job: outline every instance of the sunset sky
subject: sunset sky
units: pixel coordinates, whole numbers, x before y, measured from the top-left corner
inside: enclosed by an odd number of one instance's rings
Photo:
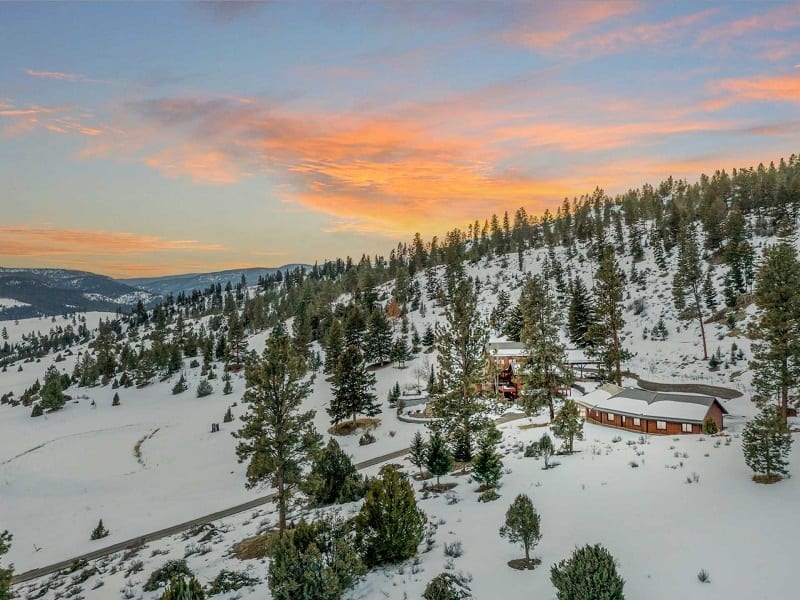
[[[702,172],[748,166],[800,152],[800,2],[348,2],[292,3],[0,3],[0,266],[56,266],[130,277],[302,262],[388,251],[418,231],[426,237],[523,206],[534,215],[599,186],[612,194],[672,175],[694,181]]]

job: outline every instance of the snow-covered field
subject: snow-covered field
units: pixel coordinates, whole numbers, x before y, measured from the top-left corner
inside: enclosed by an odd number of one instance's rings
[[[476,599],[553,597],[548,567],[569,554],[576,545],[601,542],[617,557],[629,599],[792,597],[793,540],[800,532],[793,510],[800,491],[795,477],[771,486],[755,485],[743,460],[738,430],[755,410],[749,398],[750,377],[745,359],[712,372],[702,357],[697,324],[679,321],[672,305],[671,276],[661,277],[648,250],[648,260],[637,264],[638,271],[650,269],[647,284],[626,297],[626,343],[635,355],[626,366],[647,380],[701,382],[739,389],[745,396],[724,403],[729,412],[727,436],[651,437],[641,444],[637,435],[586,424],[586,441],[576,443],[577,454],[559,458],[561,465],[545,472],[540,461],[522,456],[522,446],[539,437],[546,429],[519,429],[524,420],[503,425],[506,472],[498,501],[483,505],[466,477],[451,477],[459,501],[453,504],[444,496],[425,498],[419,493],[420,504],[437,527],[435,547],[413,562],[370,573],[347,597],[352,598],[419,598],[427,582],[447,567],[469,575]],[[19,573],[267,494],[269,489],[246,491],[243,466],[237,463],[231,433],[238,423],[221,423],[226,408],[241,398],[245,382],[235,375],[233,395],[224,396],[217,378],[213,395],[198,399],[194,393],[200,369],[186,369],[190,389],[177,397],[170,394],[174,379],[138,389],[120,389],[121,407],[111,407],[111,387],[71,389],[70,394],[85,395],[58,413],[31,420],[29,408],[0,406],[0,529],[8,528],[15,536],[9,558]],[[159,593],[141,593],[141,586],[149,573],[169,558],[183,558],[187,547],[200,542],[179,535],[148,544],[136,558],[144,561],[143,571],[125,576],[121,555],[97,562],[101,570],[82,585],[81,595],[90,600],[117,597],[120,589],[131,588],[134,597],[157,598]],[[377,396],[385,404],[376,444],[359,447],[356,435],[339,441],[355,462],[404,448],[420,425],[400,422],[385,403],[390,386],[416,383],[424,361],[435,362],[435,355],[421,354],[402,369],[387,366],[377,370]],[[268,565],[259,561],[241,562],[229,555],[230,546],[275,521],[268,506],[214,523],[220,533],[207,544],[209,552],[187,558],[203,584],[223,569],[247,569],[264,581]],[[505,564],[522,553],[497,535],[506,509],[518,492],[530,495],[542,518],[543,540],[534,553],[543,562],[534,572],[517,572]],[[467,274],[482,280],[481,309],[487,316],[496,300],[496,289],[507,289],[516,303],[522,278],[514,255],[503,269],[497,259],[467,266]],[[0,390],[20,393],[45,371],[53,356],[0,373]],[[731,337],[725,323],[707,325],[708,349],[728,355],[733,341],[750,358],[750,343],[742,334]],[[317,410],[316,427],[324,433],[330,424],[324,409],[330,394],[329,384],[319,375],[306,407]],[[24,331],[50,329],[51,320],[31,319],[7,325],[11,339],[19,339]],[[441,310],[426,300],[427,316],[414,312],[408,316],[419,332],[441,318]],[[560,249],[556,257],[591,286],[591,263],[568,262]],[[662,316],[670,334],[666,341],[645,340],[642,331],[655,325]],[[442,544],[462,540],[465,553],[449,565]],[[100,542],[89,541],[89,533],[101,517],[112,534]],[[538,272],[546,250],[528,251],[524,270]],[[265,583],[226,597],[259,598],[270,597]],[[711,584],[699,584],[696,575],[701,568],[711,573]],[[265,333],[250,338],[250,348],[263,349]],[[645,310],[634,315],[633,302],[642,297]],[[71,372],[76,355],[57,365]],[[100,313],[87,316],[87,326],[95,327]],[[793,448],[792,464],[800,462],[800,448]],[[133,448],[143,438],[140,463]],[[212,421],[220,423],[221,433],[210,434]],[[357,504],[341,508],[346,515],[357,510]],[[627,273],[631,263],[620,262]]]

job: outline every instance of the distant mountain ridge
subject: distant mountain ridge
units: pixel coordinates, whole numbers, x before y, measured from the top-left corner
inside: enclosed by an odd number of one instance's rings
[[[112,311],[134,305],[140,300],[147,303],[155,299],[154,294],[108,277],[89,272],[63,269],[42,269],[8,268],[0,267],[0,320],[20,319],[45,315],[63,314],[80,311]]]
[[[175,294],[182,292],[188,293],[195,289],[200,291],[218,283],[224,287],[230,282],[233,286],[241,281],[241,275],[245,276],[248,285],[253,285],[258,281],[259,277],[271,275],[278,271],[287,272],[299,267],[310,269],[310,265],[300,264],[290,264],[272,268],[263,267],[234,269],[214,272],[181,274],[158,277],[119,279],[118,281],[127,285],[139,288],[158,295],[165,296],[170,293]]]

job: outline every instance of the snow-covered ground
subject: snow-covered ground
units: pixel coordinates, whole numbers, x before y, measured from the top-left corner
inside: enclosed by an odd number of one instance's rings
[[[649,599],[791,597],[794,539],[800,532],[793,508],[800,491],[795,477],[771,486],[755,485],[744,463],[738,431],[755,409],[750,401],[749,340],[723,323],[707,325],[708,349],[729,356],[734,341],[746,358],[712,371],[703,359],[697,323],[679,321],[672,303],[671,276],[660,276],[650,251],[636,269],[648,272],[645,286],[630,286],[626,304],[626,346],[635,354],[626,366],[647,380],[669,382],[700,382],[740,389],[744,396],[724,403],[729,412],[727,436],[650,437],[643,445],[636,434],[586,424],[586,439],[553,470],[543,471],[541,461],[522,457],[522,447],[542,434],[545,428],[521,429],[522,420],[503,425],[506,472],[499,500],[483,505],[466,477],[454,477],[457,504],[441,497],[418,498],[429,518],[438,525],[435,547],[412,562],[373,572],[347,595],[351,598],[419,598],[427,582],[448,566],[442,544],[462,540],[465,554],[453,560],[454,572],[469,573],[475,598],[553,597],[548,566],[569,555],[576,545],[601,542],[618,560],[628,597]],[[221,423],[226,408],[241,398],[245,382],[235,375],[233,395],[224,396],[217,378],[213,395],[199,399],[194,395],[200,369],[186,369],[190,389],[175,397],[170,392],[175,380],[120,390],[121,407],[111,407],[111,387],[71,389],[70,394],[83,396],[58,413],[31,420],[29,408],[0,406],[0,529],[8,528],[15,536],[9,558],[18,573],[233,505],[269,492],[244,488],[244,467],[235,460],[234,423]],[[420,425],[400,422],[386,404],[387,393],[397,380],[402,386],[423,380],[435,354],[420,354],[404,370],[388,366],[377,370],[377,397],[385,404],[376,444],[360,447],[355,435],[339,441],[356,462],[404,448]],[[102,570],[82,585],[86,600],[116,597],[119,589],[132,588],[133,597],[158,598],[158,593],[141,593],[141,585],[150,572],[169,558],[181,558],[198,539],[176,536],[152,543],[135,558],[144,561],[142,572],[125,575],[120,555],[97,563]],[[275,522],[268,506],[217,522],[220,534],[207,544],[208,553],[187,558],[203,584],[212,580],[221,569],[248,570],[265,581],[268,564],[256,561],[241,562],[229,555],[231,545]],[[518,492],[530,494],[542,518],[543,540],[534,553],[543,565],[533,572],[516,572],[505,565],[522,552],[497,535],[505,511]],[[498,258],[467,265],[467,274],[481,280],[481,311],[488,316],[502,288],[517,302],[524,272],[538,272],[547,250],[527,251],[522,273],[513,254],[504,268]],[[52,362],[52,355],[17,372],[16,365],[0,375],[0,390],[21,394]],[[315,425],[324,433],[330,424],[324,409],[331,389],[320,373],[306,406],[317,411]],[[555,252],[565,269],[591,286],[592,261],[568,260],[562,248]],[[10,339],[66,321],[33,319],[7,324]],[[427,316],[414,312],[408,316],[419,332],[441,319],[442,309],[425,300]],[[662,316],[670,335],[663,341],[644,340],[643,329],[651,329]],[[112,534],[101,542],[90,542],[89,533],[101,517]],[[265,582],[250,591],[241,590],[241,598],[270,597]],[[250,348],[263,349],[265,332],[250,338]],[[701,568],[710,572],[711,584],[699,584],[696,575]],[[57,365],[70,372],[78,352]],[[95,327],[100,313],[87,314],[87,326]],[[634,301],[642,298],[644,310],[634,315]],[[134,455],[134,447],[141,439],[142,463]],[[220,422],[221,433],[210,434],[211,422]],[[341,508],[346,515],[358,510],[358,503]],[[800,448],[793,448],[792,464],[800,462]],[[630,273],[630,261],[621,260],[621,268]],[[417,276],[424,292],[425,276]]]

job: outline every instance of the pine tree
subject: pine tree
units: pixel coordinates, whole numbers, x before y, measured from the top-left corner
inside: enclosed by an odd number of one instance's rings
[[[411,445],[409,449],[409,460],[413,465],[419,468],[420,477],[422,474],[422,468],[426,461],[427,451],[427,446],[423,439],[422,435],[418,430],[412,439]]]
[[[371,313],[367,323],[367,333],[364,342],[364,354],[367,362],[382,365],[389,360],[392,349],[392,327],[384,311],[377,308]]]
[[[502,332],[510,341],[520,341],[521,330],[522,330],[524,323],[523,314],[520,305],[518,304],[508,309],[506,314],[505,321],[503,325]]]
[[[181,576],[177,576],[171,579],[167,587],[163,593],[160,600],[205,600],[205,594],[202,588],[196,578],[192,577],[188,580]]]
[[[472,477],[480,484],[483,489],[491,489],[497,487],[503,473],[503,463],[501,458],[497,451],[497,446],[502,436],[499,431],[492,422],[485,429],[478,445],[478,451],[472,461]]]
[[[271,333],[261,356],[248,363],[245,370],[246,388],[242,401],[250,406],[243,418],[244,426],[233,436],[240,440],[236,450],[239,461],[249,460],[247,471],[247,488],[253,488],[266,482],[276,489],[275,501],[279,514],[279,530],[282,535],[286,527],[286,517],[291,497],[303,478],[303,468],[310,463],[320,444],[320,438],[313,426],[314,411],[300,412],[300,407],[311,391],[311,382],[306,378],[307,370],[305,358],[296,352],[283,328],[278,325]]]
[[[120,399],[119,394],[120,393],[116,392],[113,397],[112,400],[112,406],[120,406]]]
[[[527,413],[532,414],[540,407],[545,406],[549,408],[551,422],[555,418],[554,401],[560,389],[571,384],[571,373],[566,361],[564,348],[560,341],[559,333],[561,316],[554,298],[542,276],[537,274],[526,280],[521,295],[520,304],[524,317],[524,325],[520,337],[527,351],[524,369],[524,388],[521,401]]]
[[[187,389],[188,389],[188,385],[183,374],[182,373],[180,377],[172,389],[172,394],[176,395],[181,393]]]
[[[50,365],[45,372],[44,381],[40,394],[41,398],[40,404],[42,408],[46,410],[53,411],[61,409],[66,404],[66,399],[63,393],[63,385],[62,378],[55,365]]]
[[[392,467],[383,468],[379,478],[375,479],[367,493],[360,512],[355,518],[355,527],[358,544],[362,551],[365,563],[370,567],[399,562],[413,556],[423,538],[426,521],[426,514],[418,508],[412,487],[407,478],[400,474]]]
[[[198,384],[196,391],[196,395],[198,398],[205,397],[213,393],[213,387],[206,378],[202,378]]]
[[[224,395],[230,395],[233,391],[232,382],[232,378],[229,371],[226,371],[223,376],[222,379],[224,383],[223,392]]]
[[[800,393],[800,262],[793,247],[784,241],[767,249],[758,273],[754,295],[754,300],[758,310],[756,322],[750,327],[749,334],[755,341],[752,346],[753,359],[749,365],[754,372],[753,382],[756,392],[754,399],[760,406],[775,401],[780,407],[783,420],[787,418],[789,396]]]
[[[433,346],[435,341],[434,331],[430,324],[427,324],[422,338],[422,342],[424,346],[429,348]]]
[[[602,363],[601,374],[607,377],[610,375],[612,380],[618,385],[622,384],[621,363],[630,357],[630,353],[622,345],[621,333],[625,323],[622,314],[622,303],[624,288],[624,277],[615,260],[613,247],[606,245],[602,250],[599,267],[595,276],[594,292],[596,321],[589,326],[588,336],[591,356],[597,357]]]
[[[567,326],[570,342],[581,348],[586,347],[588,340],[588,334],[589,328],[593,321],[592,300],[588,290],[580,277],[576,276],[573,281],[571,288],[570,301],[568,312]]]
[[[673,292],[676,308],[681,311],[686,304],[686,296],[688,295],[689,306],[691,310],[691,317],[697,320],[700,328],[703,350],[703,359],[708,360],[707,346],[704,325],[704,316],[702,302],[703,274],[699,250],[693,228],[680,237],[677,270],[673,278]]]
[[[437,478],[437,487],[440,487],[440,477],[449,473],[453,465],[453,457],[448,449],[444,439],[439,431],[433,431],[427,444],[426,445],[424,461],[425,466],[428,471]]]
[[[707,270],[702,289],[703,296],[706,307],[709,311],[713,311],[716,309],[717,301],[717,296],[713,281],[713,265],[710,265]]]
[[[392,362],[397,365],[398,368],[405,368],[405,364],[411,357],[410,349],[408,345],[408,341],[406,336],[399,336],[392,345],[390,353],[390,357]]]
[[[327,411],[331,418],[331,423],[336,424],[350,416],[355,424],[359,413],[371,417],[380,413],[381,409],[377,402],[377,397],[373,392],[376,381],[375,375],[367,370],[361,351],[355,346],[348,346],[344,351],[339,360],[332,385],[332,397]]]
[[[350,458],[340,447],[337,441],[331,438],[325,448],[315,459],[307,479],[303,486],[303,491],[310,496],[311,500],[318,506],[336,503],[344,503],[354,501],[362,497],[364,493],[364,487],[362,479]]]
[[[107,537],[109,533],[108,529],[104,527],[103,521],[101,518],[97,526],[91,533],[90,540],[96,540],[101,539]]]
[[[44,412],[42,408],[41,403],[36,403],[33,407],[31,414],[31,418],[41,417],[44,413]]]
[[[9,600],[11,596],[10,590],[13,573],[13,565],[5,568],[0,568],[0,600]],[[7,530],[0,533],[0,558],[10,550],[11,541],[13,536]]]
[[[486,408],[480,397],[479,387],[485,377],[486,362],[485,357],[485,347],[488,340],[488,332],[478,309],[478,300],[471,283],[464,279],[457,284],[450,302],[445,309],[445,325],[436,327],[436,348],[439,352],[437,360],[441,384],[431,396],[433,411],[443,419],[443,424],[448,435],[459,428],[471,444],[473,429],[482,427]],[[471,460],[471,453],[461,458]]]
[[[557,591],[557,600],[624,600],[624,581],[617,572],[614,557],[602,546],[598,544],[593,546],[587,545],[581,548],[577,548],[569,559],[563,560],[551,567],[551,581]]]
[[[742,436],[745,462],[755,473],[754,479],[758,480],[757,476],[763,474],[766,478],[765,482],[770,483],[788,474],[787,468],[788,464],[787,457],[790,452],[792,441],[791,433],[777,406],[771,405],[764,407],[756,417],[745,425]]]
[[[540,525],[540,518],[530,498],[524,494],[519,494],[506,512],[504,525],[499,529],[500,536],[507,539],[513,544],[519,543],[524,547],[526,563],[531,564],[530,551],[537,545],[541,538]]]
[[[248,344],[244,328],[244,324],[240,318],[238,311],[234,308],[229,317],[227,340],[232,360],[234,365],[239,366],[243,363],[243,358]]]
[[[584,421],[580,417],[577,404],[572,399],[567,399],[558,413],[552,424],[551,429],[554,436],[565,440],[569,454],[573,452],[573,443],[575,439],[583,440],[583,427]]]
[[[274,547],[268,575],[268,584],[273,600],[339,600],[347,589],[353,586],[359,578],[366,573],[366,569],[354,546],[354,540],[348,523],[343,523],[335,517],[322,517],[310,524],[303,520],[292,530],[287,531],[277,542]]]
[[[326,336],[324,345],[325,353],[324,372],[327,374],[334,374],[340,357],[344,349],[344,338],[341,324],[339,320],[334,318],[331,323]]]

